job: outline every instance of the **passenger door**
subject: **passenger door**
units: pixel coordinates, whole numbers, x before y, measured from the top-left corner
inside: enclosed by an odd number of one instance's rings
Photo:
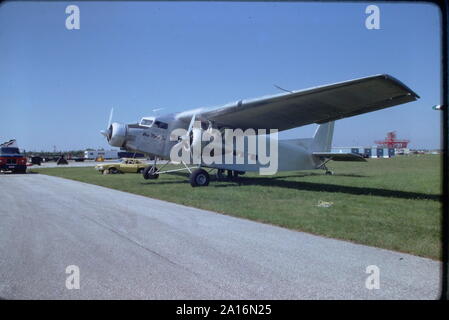
[[[127,173],[135,172],[133,162],[132,160],[126,160],[121,166],[121,171]]]

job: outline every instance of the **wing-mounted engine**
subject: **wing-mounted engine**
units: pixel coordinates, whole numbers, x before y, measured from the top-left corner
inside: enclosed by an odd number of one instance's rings
[[[208,145],[210,149],[221,149],[221,154],[234,153],[234,145],[231,139],[226,140],[226,129],[232,129],[227,127],[214,127],[213,123],[209,121],[201,121],[195,118],[195,114],[191,120],[189,127],[186,134],[180,138],[183,142],[183,147],[185,151],[192,152],[192,150],[197,150],[201,151]]]
[[[187,140],[183,147],[186,151],[190,151],[193,149],[200,147],[201,151],[204,146],[204,142],[202,142],[202,137],[204,130],[201,122],[196,120],[193,124],[192,128],[187,132],[186,137]]]

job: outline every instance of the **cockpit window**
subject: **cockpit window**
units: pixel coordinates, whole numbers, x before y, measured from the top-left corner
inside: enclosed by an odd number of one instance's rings
[[[154,125],[159,128],[163,129],[167,129],[168,128],[168,124],[164,122],[159,121],[155,121]]]
[[[153,122],[153,120],[147,119],[142,119],[141,121],[141,125],[147,126],[151,126],[151,125]]]

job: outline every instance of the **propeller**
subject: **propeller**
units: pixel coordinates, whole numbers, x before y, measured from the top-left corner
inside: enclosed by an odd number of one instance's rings
[[[101,130],[100,133],[107,138],[108,138],[109,131],[111,130],[111,125],[113,114],[113,108],[111,108],[111,109],[108,122],[107,129],[105,130]]]
[[[190,151],[192,142],[192,133],[194,122],[195,122],[196,114],[194,113],[189,124],[189,126],[186,134],[180,137],[180,140],[183,141],[184,147],[184,148],[186,151]]]
[[[113,113],[114,110],[113,107],[112,107],[110,112],[108,124],[108,129],[110,126],[112,121]]]

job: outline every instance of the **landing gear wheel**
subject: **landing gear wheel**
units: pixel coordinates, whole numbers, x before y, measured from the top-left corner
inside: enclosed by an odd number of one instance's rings
[[[333,171],[328,170],[324,173],[327,175],[333,175]]]
[[[209,184],[210,178],[208,172],[202,169],[197,169],[191,173],[189,181],[192,187],[203,186],[208,186]]]
[[[155,173],[157,174],[153,173],[157,171],[157,168],[150,165],[151,166],[147,166],[143,171],[142,174],[145,180],[146,179],[157,179],[159,176],[159,174]]]

